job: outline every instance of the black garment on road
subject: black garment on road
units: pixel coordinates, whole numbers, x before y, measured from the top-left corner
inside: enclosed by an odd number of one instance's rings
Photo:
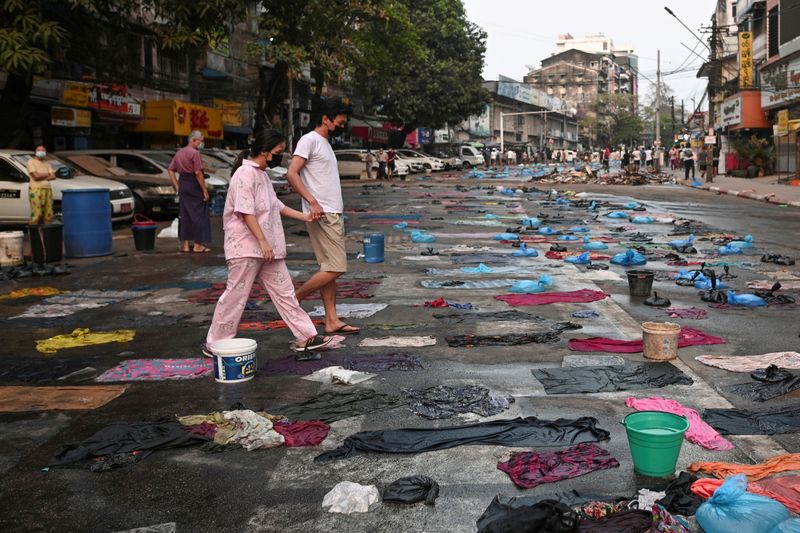
[[[434,505],[435,501],[439,495],[439,486],[437,482],[428,476],[417,475],[398,479],[387,486],[383,493],[382,498],[384,502],[390,502],[408,504],[413,504],[422,501],[427,505]]]
[[[315,463],[347,458],[363,453],[384,453],[407,454],[449,449],[457,446],[478,444],[519,447],[538,446],[542,447],[567,445],[583,442],[597,442],[609,439],[609,431],[596,427],[597,419],[590,417],[583,417],[576,419],[543,420],[531,417],[492,421],[466,425],[437,428],[409,428],[360,432],[346,438],[342,446],[337,449],[321,454],[315,458]]]
[[[723,435],[768,435],[800,432],[800,405],[787,405],[782,407],[772,407],[756,409],[707,409],[703,412],[702,419]]]
[[[173,420],[164,420],[153,423],[129,425],[125,424],[110,424],[79,444],[69,445],[51,459],[47,466],[54,467],[87,460],[96,457],[139,451],[148,451],[189,446],[201,444],[211,439],[187,432],[184,426]]]
[[[510,321],[514,322],[529,321],[543,321],[547,318],[540,316],[513,310],[504,310],[506,311],[484,312],[470,312],[443,314],[433,314],[434,318],[440,320],[444,323],[450,325],[465,323],[478,323],[490,321]]]
[[[504,509],[489,520],[484,520],[486,513],[478,521],[479,533],[574,533],[578,531],[579,519],[572,509],[564,504],[553,500],[543,500],[533,505]],[[481,528],[482,519],[485,523]]]
[[[691,484],[698,480],[698,476],[685,472],[681,472],[678,477],[670,482],[665,489],[666,496],[655,502],[662,505],[672,514],[677,514],[685,516],[690,516],[694,515],[697,509],[706,499],[691,493]]]
[[[329,423],[348,418],[398,406],[402,402],[397,398],[378,393],[370,389],[353,389],[352,391],[344,394],[339,393],[327,392],[300,403],[280,408],[274,410],[291,420],[314,420]]]
[[[555,343],[560,341],[560,331],[553,331],[540,333],[520,334],[486,335],[458,335],[444,338],[450,347],[498,346],[511,346],[535,343]]]
[[[651,511],[627,509],[609,515],[597,520],[584,520],[580,522],[578,531],[581,533],[639,533],[650,532],[653,520]]]
[[[531,370],[532,374],[543,384],[546,394],[571,394],[605,392],[648,389],[680,384],[689,385],[693,383],[691,378],[670,363],[642,363],[622,366],[581,367],[575,368],[548,368]]]
[[[506,410],[514,401],[514,397],[496,396],[490,395],[489,389],[474,385],[455,386],[440,385],[423,390],[402,389],[403,394],[410,400],[410,409],[417,414],[429,419],[437,419],[450,418],[458,414],[469,413],[474,413],[480,416],[493,416]]]
[[[789,376],[781,380],[775,381],[760,381],[738,384],[728,387],[729,391],[748,398],[754,401],[762,402],[770,400],[796,390],[800,389],[800,377],[785,371]],[[770,372],[769,378],[776,376],[775,372]],[[764,379],[768,377],[766,369],[763,374]],[[776,371],[784,370],[776,367]]]
[[[492,531],[486,528],[500,520],[498,525],[503,524],[513,524],[508,517],[519,516],[512,512],[521,508],[530,508],[541,502],[548,500],[558,502],[571,508],[591,501],[615,501],[619,498],[614,498],[603,495],[583,494],[575,490],[541,495],[510,497],[498,494],[492,501],[477,521],[477,527],[479,531]]]
[[[486,254],[452,254],[450,257],[452,263],[457,264],[486,263],[507,263],[512,260],[512,256],[505,254],[494,254],[488,253]]]
[[[774,383],[790,379],[792,376],[791,372],[785,369],[779,367],[773,364],[763,369],[757,369],[750,373],[750,376],[755,380],[768,383]]]

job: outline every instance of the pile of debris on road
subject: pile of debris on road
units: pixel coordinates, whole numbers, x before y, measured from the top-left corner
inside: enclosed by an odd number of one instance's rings
[[[657,171],[653,169],[645,169],[637,171],[626,171],[621,169],[616,172],[611,172],[600,169],[592,165],[585,165],[580,169],[566,169],[554,172],[542,179],[536,180],[542,183],[570,183],[620,185],[638,185],[668,183],[672,181],[672,177],[667,173]]]

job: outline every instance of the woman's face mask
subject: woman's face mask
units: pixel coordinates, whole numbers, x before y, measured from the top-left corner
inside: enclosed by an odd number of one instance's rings
[[[281,164],[283,155],[282,153],[280,154],[272,154],[272,155],[271,159],[266,163],[269,168],[273,168],[277,167]]]
[[[43,159],[46,157],[47,153],[47,152],[43,150],[39,150],[35,152],[35,156],[38,158]]]

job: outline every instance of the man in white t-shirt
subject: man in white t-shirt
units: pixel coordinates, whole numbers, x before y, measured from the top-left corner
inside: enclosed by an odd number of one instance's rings
[[[295,292],[299,302],[318,290],[325,308],[325,321],[324,330],[327,335],[338,334],[342,335],[357,334],[360,330],[341,321],[336,313],[336,281],[347,269],[342,193],[336,158],[329,139],[344,132],[352,108],[340,100],[331,98],[321,102],[316,128],[302,137],[297,144],[286,178],[294,190],[302,197],[302,212],[311,214],[312,221],[306,224],[313,249],[320,269]]]

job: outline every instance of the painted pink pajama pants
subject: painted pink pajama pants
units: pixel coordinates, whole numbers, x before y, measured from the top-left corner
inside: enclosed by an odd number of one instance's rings
[[[228,276],[226,287],[216,306],[211,326],[207,335],[207,343],[236,337],[240,320],[249,297],[253,284],[257,280],[263,285],[279,314],[286,323],[298,342],[302,342],[317,335],[317,331],[309,316],[300,306],[297,300],[293,284],[284,260],[277,259],[270,263],[258,258],[240,258],[227,260]]]

